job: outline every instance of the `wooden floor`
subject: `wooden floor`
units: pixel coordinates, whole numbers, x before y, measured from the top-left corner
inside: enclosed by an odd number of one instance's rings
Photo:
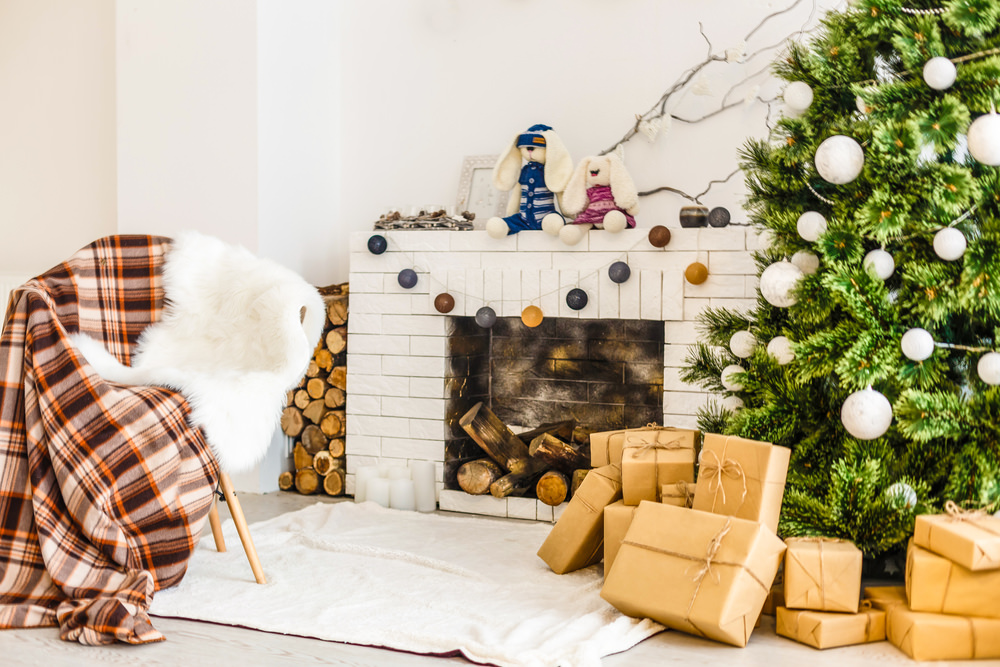
[[[191,667],[198,665],[229,666],[265,665],[270,666],[333,665],[356,667],[472,665],[460,657],[440,658],[262,632],[242,628],[154,617],[154,625],[168,637],[166,642],[141,646],[85,647],[60,641],[56,628],[0,631],[0,666],[41,665],[48,667],[125,664],[154,666]],[[604,658],[603,667],[632,667],[650,665],[766,665],[770,667],[802,667],[806,661],[810,667],[875,664],[915,664],[886,642],[820,652],[776,636],[772,617],[765,617],[763,626],[755,633],[747,649],[738,649],[668,631],[652,637],[626,652]],[[284,493],[262,495],[240,494],[241,504],[250,523],[316,503],[317,498]],[[938,665],[958,664],[1000,665],[1000,661],[980,661],[973,663],[934,663]],[[222,517],[228,518],[223,506]]]

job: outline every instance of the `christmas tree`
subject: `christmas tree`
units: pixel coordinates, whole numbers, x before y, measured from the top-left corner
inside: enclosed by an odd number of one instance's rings
[[[917,513],[940,511],[949,499],[962,507],[997,509],[1000,497],[1000,240],[1000,118],[993,109],[1000,101],[1000,0],[859,0],[842,12],[830,13],[807,43],[793,44],[774,70],[785,81],[783,114],[767,140],[750,140],[740,152],[748,189],[747,210],[752,223],[765,231],[770,247],[757,253],[761,292],[752,313],[710,309],[700,318],[704,342],[693,348],[683,378],[743,402],[736,410],[714,401],[700,415],[700,428],[785,445],[793,451],[780,528],[783,535],[822,535],[850,539],[872,556],[904,544]]]

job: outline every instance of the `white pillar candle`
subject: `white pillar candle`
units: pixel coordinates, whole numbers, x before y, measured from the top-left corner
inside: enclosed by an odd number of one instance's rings
[[[366,499],[366,485],[369,480],[378,477],[378,466],[370,465],[368,466],[359,466],[355,476],[355,502],[364,502]]]
[[[415,490],[416,510],[422,512],[432,512],[437,508],[436,497],[436,476],[435,463],[431,461],[411,461],[410,468]]]
[[[390,503],[390,480],[380,477],[375,477],[366,481],[365,489],[365,500],[373,502],[384,507],[389,507]]]
[[[391,480],[402,479],[411,479],[411,474],[409,468],[402,466],[394,466],[389,469],[386,477]]]
[[[389,471],[394,466],[390,463],[386,462],[377,462],[378,475],[379,477],[388,478]]]
[[[413,480],[406,478],[389,479],[390,491],[390,495],[389,506],[394,509],[412,511],[416,509],[415,498],[415,489]]]

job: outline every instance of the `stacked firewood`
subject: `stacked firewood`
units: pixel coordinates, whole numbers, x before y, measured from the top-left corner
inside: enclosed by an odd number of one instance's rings
[[[327,317],[323,334],[301,384],[288,394],[287,406],[282,413],[281,428],[294,442],[293,451],[294,471],[282,472],[278,479],[279,487],[284,490],[294,489],[303,494],[314,494],[321,490],[332,496],[342,495],[344,491],[345,459],[345,434],[346,362],[348,302],[349,287],[346,283],[319,288],[327,307]]]
[[[546,504],[555,506],[569,499],[590,469],[589,441],[586,430],[577,428],[574,420],[546,424],[527,432],[516,434],[481,401],[471,408],[458,422],[489,457],[463,463],[457,472],[457,481],[460,488],[466,492],[475,495],[491,494],[499,498],[510,496],[534,496]]]

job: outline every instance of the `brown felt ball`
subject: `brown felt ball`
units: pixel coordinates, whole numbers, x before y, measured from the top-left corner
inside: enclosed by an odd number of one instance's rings
[[[669,244],[671,238],[671,234],[668,228],[662,225],[658,225],[649,230],[648,239],[651,245],[658,248],[662,248]]]
[[[694,262],[685,269],[685,277],[689,283],[696,285],[704,283],[707,279],[708,275],[708,270],[706,266],[699,262]]]
[[[441,313],[448,313],[455,307],[455,301],[453,296],[446,292],[437,295],[434,301],[434,305],[437,311]]]

